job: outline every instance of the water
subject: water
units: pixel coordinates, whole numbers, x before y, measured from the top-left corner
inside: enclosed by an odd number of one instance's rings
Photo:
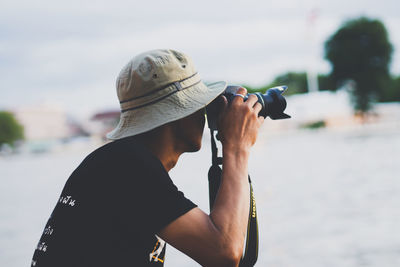
[[[285,267],[296,266],[318,267],[323,266],[377,266],[394,267],[400,266],[400,165],[400,127],[384,130],[363,127],[352,131],[291,131],[280,134],[269,134],[266,126],[253,150],[250,167],[256,197],[260,229],[260,248],[257,266]],[[29,266],[35,245],[52,210],[67,177],[91,149],[35,155],[19,155],[0,159],[0,266],[14,267]],[[180,189],[204,210],[208,211],[207,172],[210,162],[208,134],[206,135],[201,152],[183,155],[176,167],[170,174]],[[199,266],[188,257],[168,246],[165,266]]]

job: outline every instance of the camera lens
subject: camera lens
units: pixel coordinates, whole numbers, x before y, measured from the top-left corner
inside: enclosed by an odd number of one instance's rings
[[[258,93],[252,93],[248,94],[244,97],[244,101],[248,100],[249,95],[257,95],[258,101],[262,106],[259,116],[263,116],[264,118],[269,117],[274,120],[291,118],[290,116],[284,113],[287,105],[286,100],[282,95],[286,90],[288,86],[280,86],[268,89],[265,94]],[[220,98],[218,98],[206,107],[207,118],[209,127],[212,131],[217,129],[217,121],[219,114],[221,104],[220,102]],[[227,99],[229,104],[233,99],[237,91],[241,86],[233,85],[229,85],[226,89],[223,94]]]

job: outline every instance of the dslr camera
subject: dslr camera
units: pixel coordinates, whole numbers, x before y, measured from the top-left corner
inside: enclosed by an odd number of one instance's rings
[[[265,94],[258,93],[249,93],[244,96],[244,101],[246,101],[250,95],[256,95],[258,99],[258,103],[262,104],[262,108],[258,115],[265,117],[263,118],[269,117],[274,120],[291,118],[290,116],[284,113],[284,111],[287,105],[286,100],[282,95],[287,89],[287,86],[282,85],[268,89]],[[209,127],[211,131],[217,130],[217,123],[222,104],[222,99],[218,97],[206,107],[207,120]],[[229,104],[233,99],[238,89],[242,86],[234,85],[228,85],[224,92],[222,93],[227,99]]]

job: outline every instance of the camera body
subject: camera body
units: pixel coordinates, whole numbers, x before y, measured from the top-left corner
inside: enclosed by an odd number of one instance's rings
[[[250,95],[257,95],[258,101],[262,106],[259,116],[263,116],[264,118],[269,117],[274,120],[291,118],[290,116],[284,113],[286,106],[286,99],[282,95],[286,90],[288,86],[279,86],[268,89],[265,94],[258,93],[251,93],[244,96],[244,101],[246,101]],[[206,110],[208,125],[211,130],[217,130],[217,125],[219,114],[221,110],[222,103],[222,99],[218,97],[206,107]],[[233,99],[237,91],[241,86],[235,85],[229,85],[222,94],[226,97],[229,104]]]

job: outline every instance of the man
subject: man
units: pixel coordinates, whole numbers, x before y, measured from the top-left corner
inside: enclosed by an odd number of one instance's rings
[[[199,151],[205,120],[204,108],[226,89],[226,82],[218,82],[207,86],[202,82],[189,57],[174,50],[154,50],[136,56],[122,69],[117,80],[117,92],[121,107],[121,116],[119,124],[108,136],[112,141],[90,154],[71,175],[47,224],[34,254],[31,266],[97,266],[141,266],[164,265],[166,241],[204,266],[237,266],[242,255],[249,211],[249,186],[247,178],[247,167],[250,147],[255,143],[258,131],[264,119],[258,116],[261,106],[254,95],[244,102],[245,89],[241,87],[230,105],[224,97],[223,115],[219,122],[219,134],[223,147],[223,163],[222,182],[213,208],[209,216],[183,195],[173,183],[168,173],[175,165],[181,153]]]

